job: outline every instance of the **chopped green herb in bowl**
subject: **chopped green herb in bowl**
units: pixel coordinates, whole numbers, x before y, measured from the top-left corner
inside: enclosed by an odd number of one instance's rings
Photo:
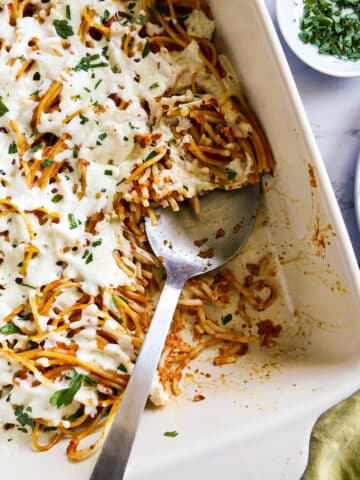
[[[333,55],[342,59],[353,60],[360,60],[360,0],[304,0],[304,12],[300,22],[300,29],[299,38],[305,43],[309,43],[318,46],[319,53]]]

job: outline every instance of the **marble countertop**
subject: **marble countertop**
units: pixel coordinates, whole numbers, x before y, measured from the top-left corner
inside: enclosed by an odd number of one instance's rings
[[[351,238],[359,263],[360,261],[360,233],[357,225],[354,207],[354,179],[358,155],[360,151],[360,78],[352,79],[343,79],[328,76],[315,71],[298,59],[286,45],[277,25],[275,11],[275,0],[265,0],[273,20],[302,99],[313,131],[332,183]]]

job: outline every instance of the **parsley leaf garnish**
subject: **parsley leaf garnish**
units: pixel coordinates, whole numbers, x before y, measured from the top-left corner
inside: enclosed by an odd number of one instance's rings
[[[155,156],[156,158],[157,152],[154,150],[150,152],[145,159],[144,162],[146,162],[154,158]]]
[[[232,322],[232,314],[228,314],[226,315],[221,318],[223,325],[225,325],[229,323],[231,320]]]
[[[108,63],[104,62],[100,62],[96,63],[96,61],[100,59],[100,55],[99,54],[96,54],[92,55],[88,55],[84,57],[81,58],[78,64],[74,67],[74,71],[78,72],[82,70],[87,72],[88,70],[96,68],[100,68],[108,66]]]
[[[71,214],[68,214],[68,217],[70,225],[70,229],[74,229],[78,227],[79,226],[77,220],[76,221],[75,217],[73,213],[69,213]]]
[[[117,368],[118,368],[118,370],[124,373],[128,373],[128,371],[126,367],[122,362]]]
[[[21,333],[21,331],[16,325],[11,322],[8,323],[0,328],[0,334],[7,336],[8,335],[14,334]]]
[[[33,420],[24,409],[24,406],[19,406],[15,411],[15,415],[17,420],[19,424],[23,427],[27,426],[34,427],[34,422]],[[26,409],[31,412],[31,410],[30,406]],[[26,428],[24,432],[27,432]]]
[[[96,386],[98,383],[98,381],[86,375],[85,375],[83,379],[85,383],[86,383],[91,386]]]
[[[82,380],[84,379],[84,375],[80,374],[73,368],[73,376],[72,381],[69,388],[59,390],[52,395],[50,399],[50,404],[58,408],[62,408],[67,406],[67,405],[71,404],[76,394],[81,387]]]
[[[102,19],[101,17],[101,21],[104,25],[110,18],[110,14],[111,15],[109,11],[109,10],[106,9],[104,12]]]
[[[151,50],[151,46],[149,41],[147,39],[146,42],[142,52],[142,58],[143,58],[147,57]]]
[[[53,203],[58,203],[62,200],[63,196],[61,194],[57,194],[56,195],[55,194],[51,200]]]
[[[176,431],[167,431],[169,432],[165,432],[164,435],[164,436],[174,438],[177,436],[178,436],[178,432]]]
[[[92,243],[92,246],[95,247],[100,246],[102,244],[102,240],[101,238],[97,240]]]
[[[71,36],[75,34],[72,28],[69,24],[67,20],[54,20],[53,23],[56,32],[61,38],[66,39]]]
[[[3,103],[2,98],[0,95],[0,117],[1,117],[6,114],[9,110],[5,104]]]
[[[43,161],[40,166],[42,167],[40,168],[45,168],[52,165],[53,163],[53,162],[47,159]]]
[[[141,25],[145,25],[147,23],[148,19],[148,17],[146,15],[142,14],[140,14],[137,20],[137,23]]]
[[[76,420],[82,416],[84,412],[83,407],[80,407],[78,410],[67,418],[68,421],[72,422]]]
[[[233,180],[237,176],[237,172],[234,170],[230,168],[226,167],[225,170],[225,172],[229,180]]]
[[[87,257],[85,263],[86,264],[88,264],[92,262],[93,260],[93,255],[91,252]]]
[[[17,147],[15,143],[13,143],[9,146],[8,153],[9,154],[14,154],[18,152],[18,151]]]
[[[82,125],[88,122],[89,120],[89,118],[81,114],[79,115],[80,119],[80,124]]]

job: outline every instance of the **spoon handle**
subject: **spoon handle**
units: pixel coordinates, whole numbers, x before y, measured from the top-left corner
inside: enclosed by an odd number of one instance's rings
[[[149,329],[125,391],[123,399],[117,412],[94,469],[90,480],[119,480],[123,479],[125,471],[140,420],[148,397],[151,386],[171,323],[184,282],[169,276],[160,297]]]

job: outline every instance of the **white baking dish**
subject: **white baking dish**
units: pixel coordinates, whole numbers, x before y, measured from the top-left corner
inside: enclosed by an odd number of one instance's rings
[[[357,265],[347,233],[324,167],[309,127],[292,77],[265,6],[262,0],[212,0],[211,4],[218,25],[218,42],[229,55],[240,75],[241,82],[266,131],[275,154],[277,165],[274,178],[265,180],[264,200],[255,231],[243,253],[232,266],[240,269],[244,260],[254,260],[271,251],[277,267],[276,282],[283,293],[267,315],[284,326],[276,349],[254,348],[235,364],[222,367],[212,367],[205,352],[198,365],[200,370],[195,382],[188,380],[183,387],[184,394],[162,410],[149,409],[145,413],[129,465],[127,480],[172,480],[205,478],[209,480],[227,476],[246,479],[299,479],[306,463],[309,437],[312,426],[319,414],[357,389],[360,384],[360,300],[360,285]],[[64,453],[64,445],[44,454],[33,453],[28,443],[22,445],[6,441],[6,435],[2,434],[0,457],[3,475],[8,478],[67,480],[84,480],[88,478],[95,459],[79,464],[69,464]],[[207,398],[204,402],[191,402],[196,388]],[[180,434],[175,438],[164,437],[163,432],[176,429]],[[211,373],[211,378],[201,375],[201,371]],[[312,167],[315,177],[309,175]],[[329,230],[322,232],[330,224]]]

